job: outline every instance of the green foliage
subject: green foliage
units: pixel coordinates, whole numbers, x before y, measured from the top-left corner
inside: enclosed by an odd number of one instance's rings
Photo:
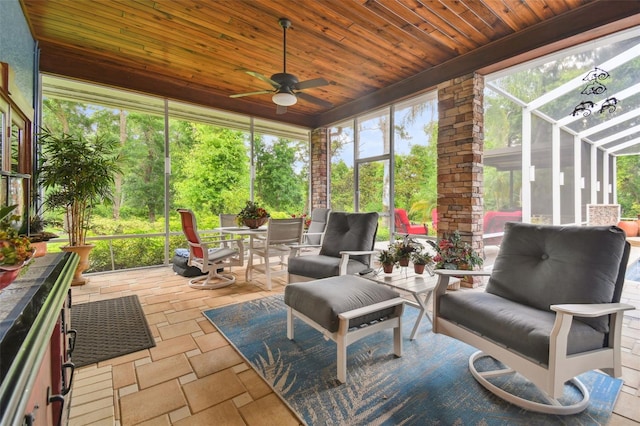
[[[622,156],[617,158],[617,175],[618,201],[621,206],[621,217],[628,218],[636,218],[640,213],[640,155],[634,155],[632,156]]]
[[[109,247],[109,242],[105,241],[98,241],[94,243],[96,247],[92,250],[90,258],[90,267],[86,272],[99,272],[112,270],[111,259],[111,249],[113,250],[115,270],[149,266],[155,266],[164,264],[164,237],[131,238],[111,241],[112,247]],[[186,247],[186,243],[183,236],[172,236],[170,239],[170,253],[173,254],[175,248]]]
[[[116,141],[107,135],[95,135],[91,138],[64,133],[54,135],[49,129],[43,129],[39,136],[39,140],[42,150],[42,156],[37,173],[39,184],[46,190],[45,203],[51,209],[65,209],[68,219],[68,236],[70,246],[84,245],[87,230],[91,219],[92,207],[97,204],[111,201],[115,173],[119,172]]]
[[[153,222],[164,211],[164,117],[147,114],[127,113],[126,122],[127,135],[123,150],[126,154],[126,162],[128,166],[128,173],[124,176],[123,189],[123,203],[147,216],[149,221]]]
[[[307,144],[280,138],[268,145],[262,138],[255,138],[256,167],[256,179],[255,186],[257,197],[272,209],[295,212],[304,210],[306,198],[306,186],[302,183],[308,179],[308,171],[296,172],[295,167],[298,153],[302,150],[309,152],[304,148]]]
[[[179,206],[216,214],[234,212],[240,210],[244,201],[249,198],[248,190],[249,186],[249,158],[244,142],[242,132],[210,126],[197,124],[192,126],[191,133],[194,142],[188,151],[176,156],[175,163],[180,174],[179,178],[172,181],[175,188],[175,203]]]
[[[332,190],[331,195],[331,206],[333,210],[338,211],[354,212],[354,175],[353,168],[349,167],[343,160],[331,164],[331,186]]]
[[[388,201],[388,197],[385,196],[385,185],[389,184],[389,178],[388,174],[385,170],[388,166],[388,162],[372,162],[362,164],[359,169],[359,180],[360,200],[359,198],[360,211],[367,212],[383,212],[383,200]]]

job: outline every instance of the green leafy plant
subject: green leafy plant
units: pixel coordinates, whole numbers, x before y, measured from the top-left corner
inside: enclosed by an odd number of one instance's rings
[[[421,251],[423,247],[421,244],[414,239],[409,237],[409,235],[404,236],[393,243],[390,247],[390,249],[394,255],[396,260],[410,259],[412,254],[412,253]]]
[[[432,258],[436,263],[436,269],[448,269],[452,270],[461,269],[473,269],[474,266],[480,266],[484,263],[482,257],[472,249],[470,245],[462,240],[458,231],[456,231],[448,237],[440,239],[436,244],[432,244],[437,254]]]
[[[383,265],[392,265],[396,262],[395,255],[389,250],[382,250],[378,253],[377,260]]]
[[[45,204],[50,208],[61,208],[65,210],[69,246],[85,246],[86,234],[91,217],[93,207],[99,203],[111,201],[115,174],[120,173],[117,154],[117,142],[114,138],[97,135],[91,139],[64,133],[57,135],[45,128],[39,135],[39,141],[42,148],[42,155],[37,174],[39,182],[45,190]]]
[[[9,266],[20,265],[32,257],[34,253],[34,249],[32,248],[29,240],[27,237],[19,235],[17,230],[11,224],[21,218],[17,215],[12,215],[13,211],[16,209],[17,205],[14,205],[0,208],[0,266]]]
[[[239,212],[237,216],[238,224],[242,224],[245,219],[261,219],[270,217],[270,215],[265,209],[261,207],[255,202],[251,201],[247,201],[245,207]]]
[[[429,253],[426,251],[418,251],[411,253],[411,261],[415,264],[421,265],[425,265],[429,264],[434,261],[433,260],[433,256]]]

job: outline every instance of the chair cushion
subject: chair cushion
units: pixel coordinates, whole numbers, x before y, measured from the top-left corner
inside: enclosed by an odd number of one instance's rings
[[[284,300],[285,304],[308,317],[330,332],[336,332],[339,327],[338,314],[398,297],[398,293],[384,285],[356,276],[345,275],[307,282],[289,284],[285,288]],[[374,313],[355,318],[350,321],[350,327],[356,327],[366,323],[386,317],[394,313],[396,308],[392,307]]]
[[[288,259],[288,273],[290,274],[303,276],[316,279],[326,278],[339,275],[339,268],[340,258],[322,255],[306,255]],[[363,263],[353,259],[349,259],[347,266],[347,274],[352,275],[368,268],[369,266]]]
[[[578,303],[610,303],[613,299],[619,271],[625,248],[625,234],[618,227],[548,226],[510,222],[505,225],[505,235],[486,288],[487,292],[534,308],[551,312],[549,307],[553,304]],[[608,332],[608,316],[596,318],[576,318],[603,332]]]
[[[375,236],[377,232],[378,220],[378,213],[374,212],[366,213],[331,212],[322,247],[321,246],[320,255],[336,257],[341,258],[340,251],[365,251],[372,250],[375,242]],[[354,256],[355,259],[368,265],[369,260],[369,256]]]
[[[555,320],[555,312],[537,309],[485,292],[459,291],[461,292],[450,292],[440,297],[439,315],[495,342],[505,346],[544,365],[548,365],[549,345],[549,336]],[[579,321],[573,321],[568,338],[568,354],[577,353],[602,348],[605,341],[605,334],[596,330],[590,326]]]

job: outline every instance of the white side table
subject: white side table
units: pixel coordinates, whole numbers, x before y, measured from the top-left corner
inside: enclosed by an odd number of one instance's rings
[[[413,267],[402,267],[394,269],[392,274],[384,274],[380,268],[370,273],[362,276],[363,277],[388,286],[400,291],[401,293],[410,294],[414,300],[405,299],[405,303],[420,310],[409,339],[414,340],[422,320],[425,316],[432,322],[427,309],[429,303],[433,292],[438,282],[438,276],[430,276],[427,271],[421,275],[414,272]],[[450,278],[450,284],[456,282],[457,278]]]

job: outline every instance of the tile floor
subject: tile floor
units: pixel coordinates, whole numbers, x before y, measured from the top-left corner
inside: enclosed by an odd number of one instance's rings
[[[187,286],[188,279],[174,274],[169,266],[141,270],[88,275],[90,283],[72,290],[74,304],[135,294],[139,297],[156,342],[156,347],[78,369],[74,379],[69,424],[73,426],[88,425],[295,425],[300,423],[296,416],[215,329],[200,312],[210,308],[264,297],[284,290],[284,277],[274,279],[272,292],[264,291],[264,281],[258,276],[252,284],[244,282],[244,270],[234,268],[239,281],[230,287],[214,290],[195,290]],[[625,317],[623,329],[623,376],[625,384],[616,404],[610,425],[640,425],[640,309]],[[640,308],[640,283],[625,286],[624,300]]]

